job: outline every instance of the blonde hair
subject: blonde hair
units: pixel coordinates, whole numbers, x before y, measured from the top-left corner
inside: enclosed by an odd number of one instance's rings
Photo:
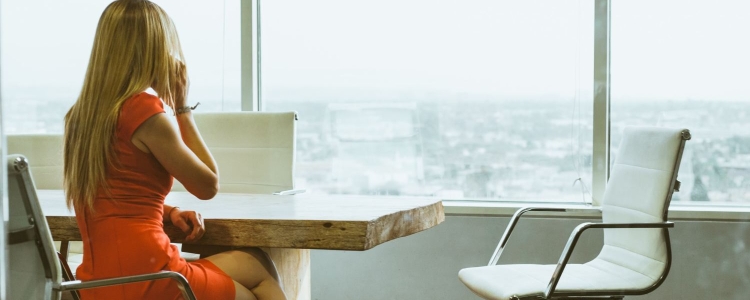
[[[103,12],[98,23],[91,54],[82,89],[76,102],[65,116],[64,155],[64,185],[68,207],[85,208],[93,211],[93,202],[101,188],[109,195],[109,187],[106,182],[107,169],[116,167],[113,144],[121,107],[125,100],[151,87],[166,104],[174,108],[173,85],[180,62],[184,61],[178,36],[172,21],[163,9],[148,0],[119,0],[111,3]]]

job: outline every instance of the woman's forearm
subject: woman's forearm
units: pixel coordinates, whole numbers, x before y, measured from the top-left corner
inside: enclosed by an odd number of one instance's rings
[[[182,139],[185,144],[214,174],[218,175],[218,168],[216,163],[209,151],[196,126],[191,112],[187,112],[176,115],[176,117]]]

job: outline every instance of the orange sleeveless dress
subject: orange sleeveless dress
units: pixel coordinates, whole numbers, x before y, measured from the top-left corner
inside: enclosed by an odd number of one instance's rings
[[[186,277],[199,300],[235,299],[233,280],[212,263],[203,259],[193,262],[187,262],[181,258],[178,250],[170,241],[163,229],[163,206],[165,197],[172,187],[173,178],[156,159],[152,154],[140,151],[131,141],[133,133],[147,119],[159,113],[164,113],[163,104],[159,98],[144,92],[129,98],[122,106],[116,132],[115,153],[117,166],[108,168],[107,179],[110,189],[109,196],[101,190],[95,200],[93,213],[83,209],[76,209],[76,217],[83,241],[83,263],[77,268],[76,277],[81,280],[87,280],[157,272],[163,270],[179,272]],[[93,289],[80,290],[83,300],[102,299],[182,299],[175,281],[163,280]]]

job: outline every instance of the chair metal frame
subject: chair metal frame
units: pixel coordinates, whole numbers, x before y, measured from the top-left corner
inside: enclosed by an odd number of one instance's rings
[[[670,204],[673,192],[669,192],[666,197],[663,210],[662,222],[654,223],[604,223],[588,222],[579,224],[572,232],[565,246],[543,296],[515,297],[510,299],[573,299],[577,298],[594,299],[621,299],[627,295],[643,295],[651,292],[660,286],[666,278],[671,267],[672,255],[670,238],[668,229],[674,227],[674,223],[668,221],[668,208]],[[554,292],[577,242],[584,231],[591,228],[610,229],[655,228],[662,228],[666,242],[666,265],[663,274],[655,281],[653,285],[644,289],[634,290],[597,291],[565,292]],[[522,215],[531,211],[568,213],[583,211],[579,209],[571,209],[540,207],[524,207],[515,212],[505,230],[495,251],[489,261],[488,266],[496,265],[509,239],[512,232]],[[679,191],[680,183],[677,179],[679,167],[686,141],[691,139],[690,131],[686,129],[681,132],[681,137],[669,191]],[[601,215],[601,207],[599,211]]]
[[[57,256],[46,219],[41,209],[33,182],[28,167],[28,162],[23,155],[8,155],[8,177],[17,176],[19,187],[30,225],[24,228],[11,231],[8,236],[9,245],[31,241],[35,241],[48,283],[51,283],[51,299],[56,300],[61,298],[61,293],[65,291],[73,291],[76,298],[78,290],[164,279],[170,279],[175,281],[182,294],[183,298],[187,300],[196,300],[195,296],[186,278],[180,273],[169,271],[112,278],[100,279],[87,281],[75,280],[63,280],[62,271],[70,272],[66,262]]]
[[[7,140],[8,153],[23,153],[27,160],[30,160],[35,163],[29,167],[34,179],[35,188],[40,189],[63,189],[62,170],[62,164],[63,138],[62,134],[35,134],[11,134],[6,136]],[[80,241],[74,241],[60,240],[59,252],[63,255],[59,258],[68,262],[69,254],[71,248],[76,249],[76,254],[82,254],[82,246],[74,247],[70,247],[70,242],[75,242],[80,243]],[[55,172],[47,172],[40,174],[33,169],[39,169],[41,164],[41,168],[48,168],[55,167],[60,169]],[[30,151],[28,154],[24,151]],[[40,187],[40,178],[42,184]],[[39,164],[40,160],[43,163]]]

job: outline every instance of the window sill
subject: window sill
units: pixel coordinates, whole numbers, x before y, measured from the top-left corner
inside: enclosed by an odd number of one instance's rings
[[[508,217],[513,215],[519,208],[532,206],[538,207],[563,208],[573,210],[565,213],[549,212],[530,212],[526,214],[530,217],[555,218],[571,218],[600,219],[600,214],[598,208],[580,203],[571,203],[503,202],[456,200],[444,200],[443,205],[447,216],[487,216]],[[725,221],[750,222],[750,206],[713,206],[691,205],[672,205],[669,210],[669,220],[706,221]]]

